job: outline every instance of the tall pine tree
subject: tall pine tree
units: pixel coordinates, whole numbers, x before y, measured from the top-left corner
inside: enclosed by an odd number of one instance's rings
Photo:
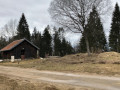
[[[40,48],[41,42],[41,33],[35,28],[37,27],[35,27],[32,34],[31,39],[31,40],[34,44]]]
[[[61,54],[61,42],[62,44],[60,37],[60,35],[58,31],[57,32],[55,28],[54,41],[54,55],[56,56],[60,56]]]
[[[74,52],[74,50],[70,42],[67,42],[67,51],[66,49],[67,53],[68,54],[73,54]]]
[[[88,25],[87,23],[85,33],[87,33],[87,35],[88,39],[91,52],[99,52],[103,50],[106,43],[105,33],[104,32],[103,27],[101,22],[100,17],[95,7],[93,7],[93,9],[91,13],[90,12],[90,16],[88,20]],[[80,44],[80,51],[82,52],[86,52],[86,50],[87,50],[85,46],[86,46],[84,35],[81,39]]]
[[[83,35],[82,38],[81,38],[77,49],[79,49],[78,52],[85,53],[86,53],[87,50],[85,46],[86,46],[85,39]]]
[[[36,28],[37,27],[35,27],[32,34],[31,39],[31,40],[36,46],[40,48],[40,52],[39,50],[40,53],[39,53],[41,56],[41,47],[42,49],[41,45],[42,43],[41,40],[42,40],[41,37],[42,39],[41,34]]]
[[[116,4],[115,9],[113,13],[113,15],[111,27],[109,38],[109,44],[111,48],[112,51],[120,52],[120,12],[118,4]]]
[[[52,55],[52,49],[51,45],[52,41],[52,38],[49,32],[50,26],[49,28],[49,24],[45,29],[42,37],[42,44],[41,48],[42,46],[41,51],[41,56],[44,57],[46,56],[44,55],[48,55],[46,54],[51,55]]]
[[[61,44],[62,49],[61,56],[67,55],[67,42],[65,38],[63,36],[62,41],[62,46]]]
[[[21,18],[20,19],[17,29],[17,34],[16,38],[19,39],[25,38],[29,40],[30,40],[30,36],[29,27],[26,20],[24,13],[23,13]]]

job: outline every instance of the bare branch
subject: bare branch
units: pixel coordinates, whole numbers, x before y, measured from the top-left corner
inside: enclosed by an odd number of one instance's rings
[[[106,14],[106,9],[107,11],[109,7],[110,9],[111,3],[110,5],[110,0],[53,0],[51,3],[49,10],[50,13],[52,18],[53,18],[54,21],[62,26],[66,27],[67,29],[69,26],[69,30],[73,31],[74,32],[78,32],[83,33],[84,30],[87,23],[88,18],[93,6],[95,6],[97,9],[100,15],[101,14]]]
[[[6,24],[5,24],[1,31],[2,36],[6,37],[9,38],[7,37],[12,37],[16,35],[17,21],[16,20],[12,20],[12,19]]]

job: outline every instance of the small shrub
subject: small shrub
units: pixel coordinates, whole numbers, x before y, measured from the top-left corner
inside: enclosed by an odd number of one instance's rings
[[[99,61],[98,64],[106,64],[106,62],[104,61]]]
[[[74,88],[70,88],[67,90],[76,90]]]
[[[51,86],[47,86],[46,85],[45,90],[60,90],[56,88],[56,87],[52,85]]]
[[[116,62],[112,63],[114,64],[120,64],[120,61]]]

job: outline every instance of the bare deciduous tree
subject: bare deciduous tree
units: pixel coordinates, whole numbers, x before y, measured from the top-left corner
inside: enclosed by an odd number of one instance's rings
[[[4,26],[1,31],[2,36],[6,37],[6,38],[15,36],[16,35],[17,21],[15,20],[10,19],[12,20],[8,21],[8,23],[4,25]]]
[[[88,18],[93,6],[95,6],[97,9],[100,15],[101,14],[105,14],[107,10],[111,8],[110,0],[53,0],[51,3],[49,10],[51,16],[54,21],[66,28],[66,30],[70,30],[75,33],[80,33],[84,35],[85,37],[86,44],[87,48],[88,55],[90,55],[89,44],[87,36],[87,32],[86,34],[85,30]]]

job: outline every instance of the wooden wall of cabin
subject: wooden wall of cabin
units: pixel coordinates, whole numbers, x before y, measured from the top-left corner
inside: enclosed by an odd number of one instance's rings
[[[25,51],[25,55],[24,53],[26,59],[27,58],[37,58],[37,49],[29,43],[26,41],[23,42],[16,47],[11,51],[12,53],[15,57],[17,59],[21,58],[21,51],[24,47]]]
[[[35,58],[37,58],[37,49],[32,45],[26,41],[23,41],[23,42],[10,51],[6,52],[8,51],[4,52],[3,51],[3,55],[5,59],[9,59],[12,57],[10,56],[15,56],[15,59],[20,59],[21,57],[21,51],[24,47],[25,51],[25,53],[24,54],[26,59]]]
[[[1,52],[2,59],[10,59],[11,58],[11,54],[10,51],[3,51],[5,52]]]

